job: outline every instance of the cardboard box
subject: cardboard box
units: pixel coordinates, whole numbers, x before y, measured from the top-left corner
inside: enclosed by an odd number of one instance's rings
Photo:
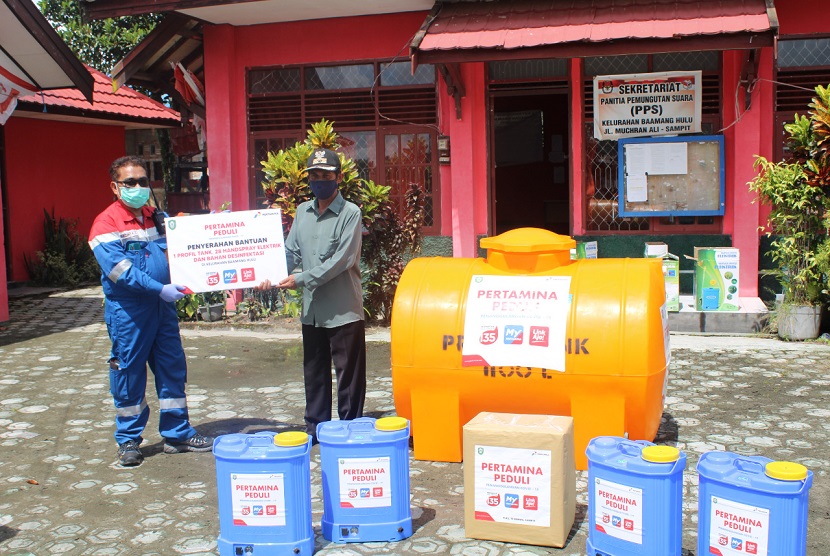
[[[660,242],[645,242],[644,257],[648,258],[657,257],[661,257],[669,253],[668,246],[666,243]]]
[[[695,301],[695,309],[699,311],[736,311],[740,310],[739,295],[739,268],[740,258],[739,249],[722,247],[695,247],[693,260],[695,261],[694,282],[693,290]]]
[[[679,293],[679,258],[668,252],[668,248],[667,244],[660,242],[645,242],[644,256],[647,258],[662,258],[662,268],[666,293],[666,305],[668,311],[676,312],[680,310]]]
[[[575,248],[571,249],[571,260],[584,259],[598,259],[598,248],[596,240],[591,242],[578,242]]]
[[[530,415],[481,412],[463,427],[465,506],[465,533],[466,537],[544,546],[564,547],[575,518],[576,493],[573,430],[573,418],[568,416]]]

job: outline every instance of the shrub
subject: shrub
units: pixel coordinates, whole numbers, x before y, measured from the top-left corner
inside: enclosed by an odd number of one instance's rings
[[[100,269],[85,237],[77,232],[77,220],[69,220],[62,218],[56,220],[54,215],[44,209],[44,230],[45,244],[43,250],[36,252],[31,260],[24,255],[24,259],[32,284],[46,286],[76,286],[80,284],[97,281],[100,277]]]
[[[344,176],[339,189],[344,198],[361,208],[364,231],[361,267],[362,266],[364,307],[369,320],[387,323],[391,317],[391,307],[398,281],[405,265],[403,258],[407,251],[417,252],[420,242],[420,229],[424,221],[423,194],[417,184],[410,185],[406,193],[407,204],[405,216],[399,215],[389,194],[391,188],[360,177],[354,161],[341,155],[341,170]],[[312,198],[307,181],[306,162],[314,149],[325,148],[337,151],[340,147],[332,123],[324,119],[312,126],[304,143],[299,142],[289,149],[268,153],[266,160],[260,161],[267,180],[261,183],[267,199],[266,206],[280,209],[282,213],[284,233],[288,234],[299,204]]]

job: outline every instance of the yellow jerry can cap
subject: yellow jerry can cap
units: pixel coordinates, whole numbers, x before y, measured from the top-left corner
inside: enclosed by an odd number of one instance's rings
[[[282,447],[291,447],[300,446],[308,442],[308,433],[297,431],[289,431],[278,434],[274,437],[274,445]]]
[[[375,423],[375,429],[381,431],[396,431],[405,429],[408,424],[408,420],[402,417],[393,416],[391,417],[386,417],[378,419]]]
[[[765,467],[765,474],[769,477],[775,479],[789,481],[796,481],[805,480],[808,475],[808,471],[805,466],[794,462],[782,461],[769,462]]]
[[[641,452],[642,459],[649,462],[658,463],[669,463],[677,461],[680,456],[680,452],[677,448],[669,446],[646,446]]]

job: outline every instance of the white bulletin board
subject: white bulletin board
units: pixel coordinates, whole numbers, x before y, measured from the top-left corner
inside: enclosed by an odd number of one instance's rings
[[[655,137],[622,139],[618,142],[619,170],[619,216],[624,217],[661,216],[712,216],[724,214],[725,177],[723,136],[699,136]]]

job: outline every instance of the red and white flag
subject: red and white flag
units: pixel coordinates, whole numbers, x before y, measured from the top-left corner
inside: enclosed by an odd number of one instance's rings
[[[18,97],[30,94],[36,93],[38,88],[25,80],[20,78],[0,65],[0,125],[4,125],[16,107]]]

